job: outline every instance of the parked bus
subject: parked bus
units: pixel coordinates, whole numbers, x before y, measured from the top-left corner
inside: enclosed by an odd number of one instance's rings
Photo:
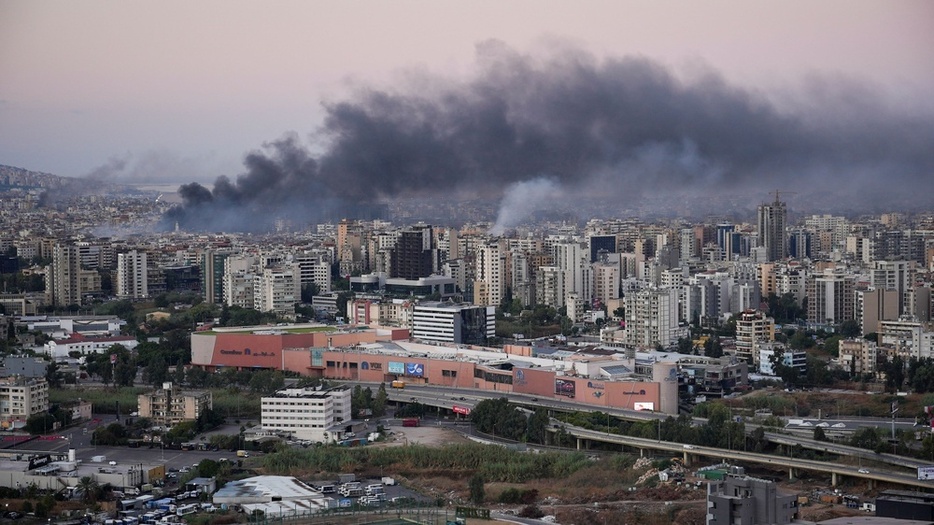
[[[189,504],[183,505],[178,507],[176,512],[177,516],[183,516],[196,513],[198,509],[198,504]]]

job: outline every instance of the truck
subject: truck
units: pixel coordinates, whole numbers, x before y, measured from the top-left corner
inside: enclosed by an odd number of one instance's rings
[[[383,485],[388,486],[394,486],[396,483],[395,479],[391,477],[385,476],[381,479]]]
[[[236,455],[240,458],[248,458],[249,456],[248,452],[245,450],[237,450]]]
[[[391,387],[394,388],[401,389],[405,388],[405,382],[400,380],[393,380],[391,383]]]
[[[419,418],[415,417],[409,417],[407,418],[403,418],[402,421],[402,426],[405,427],[418,427],[419,425]]]

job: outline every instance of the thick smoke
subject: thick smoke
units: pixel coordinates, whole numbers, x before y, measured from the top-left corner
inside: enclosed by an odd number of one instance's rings
[[[377,203],[400,196],[455,196],[500,198],[508,188],[519,189],[538,177],[549,181],[563,197],[586,205],[587,199],[600,198],[630,202],[644,194],[664,194],[668,191],[722,193],[775,190],[833,191],[838,199],[867,198],[924,199],[934,187],[934,120],[931,115],[911,115],[886,107],[881,96],[843,81],[812,82],[797,103],[778,107],[762,95],[730,84],[712,70],[685,80],[651,60],[633,57],[600,59],[575,49],[542,56],[522,55],[496,41],[478,45],[478,73],[467,82],[423,77],[398,90],[362,89],[349,99],[324,104],[328,115],[314,139],[322,154],[314,159],[294,135],[246,156],[246,172],[233,181],[221,176],[211,192],[196,184],[181,187],[184,204],[165,217],[190,229],[258,229],[281,217],[304,221],[368,214]],[[527,202],[505,198],[499,218],[514,225]]]
[[[503,234],[507,229],[516,227],[537,211],[547,210],[563,197],[558,187],[552,180],[545,178],[537,178],[531,180],[514,183],[507,188],[502,198],[499,211],[495,223],[488,233],[499,236]]]

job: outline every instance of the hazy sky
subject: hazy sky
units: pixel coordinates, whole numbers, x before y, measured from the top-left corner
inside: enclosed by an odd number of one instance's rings
[[[891,105],[931,113],[934,88],[934,1],[811,1],[480,1],[292,1],[186,0],[180,1],[0,0],[0,163],[72,177],[111,171],[123,178],[171,182],[210,181],[219,175],[241,173],[244,154],[293,131],[305,140],[323,123],[322,101],[341,101],[358,86],[391,86],[414,71],[447,77],[469,76],[476,66],[477,44],[494,38],[523,53],[569,45],[603,57],[641,56],[660,63],[679,76],[706,67],[719,71],[729,83],[766,94],[775,102],[797,97],[827,78],[864,83],[867,90],[880,92]]]

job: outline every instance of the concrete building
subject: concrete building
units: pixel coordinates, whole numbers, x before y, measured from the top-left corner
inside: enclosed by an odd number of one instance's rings
[[[151,419],[156,423],[166,425],[173,425],[180,422],[197,420],[206,410],[213,408],[211,391],[195,391],[183,390],[169,382],[165,382],[162,388],[138,396],[138,405],[139,416]]]
[[[507,284],[506,277],[506,245],[503,240],[497,239],[482,245],[478,248],[475,262],[476,270],[476,281],[474,285],[473,303],[477,305],[490,305],[497,306],[501,304],[505,293]]]
[[[49,407],[48,393],[49,387],[44,378],[32,378],[15,376],[0,378],[0,428],[8,429],[23,427],[30,416],[47,411]]]
[[[547,305],[557,309],[563,306],[566,298],[563,272],[558,268],[554,266],[540,266],[536,274],[536,281],[535,288],[537,304]]]
[[[117,297],[124,299],[137,299],[149,297],[148,278],[148,257],[145,251],[132,250],[132,251],[117,254],[116,291]]]
[[[624,336],[626,344],[644,348],[655,348],[657,344],[665,347],[675,344],[679,338],[687,336],[689,332],[688,327],[679,322],[678,289],[651,289],[628,293],[624,297],[626,335]]]
[[[760,245],[766,249],[766,261],[775,261],[785,259],[788,253],[785,231],[787,219],[787,208],[784,202],[779,201],[776,193],[776,200],[769,204],[761,204],[758,208],[758,230]]]
[[[841,340],[838,347],[839,351],[838,363],[845,370],[855,375],[874,374],[878,371],[878,360],[879,358],[878,347],[876,343],[862,338],[852,339]]]
[[[205,250],[201,256],[201,290],[204,297],[205,301],[209,303],[222,304],[224,299],[223,283],[226,265],[226,261],[230,254],[227,252],[220,252],[213,250]]]
[[[592,264],[593,270],[593,291],[592,293],[594,302],[599,301],[600,304],[604,304],[608,301],[620,298],[620,284],[621,280],[619,263],[597,262]]]
[[[297,265],[284,265],[280,266],[263,268],[262,272],[255,275],[253,284],[254,302],[253,306],[256,310],[264,312],[273,312],[282,316],[294,316],[295,312],[294,307],[296,303],[300,302],[301,296],[299,269]]]
[[[854,318],[854,278],[840,270],[828,267],[822,274],[817,274],[808,279],[806,285],[807,309],[808,321],[819,324],[835,325]]]
[[[757,366],[760,364],[759,345],[764,342],[775,342],[775,324],[773,319],[758,311],[752,310],[745,310],[736,318],[736,353],[737,357]]]
[[[730,476],[720,482],[712,482],[708,484],[707,508],[707,525],[780,525],[789,523],[797,517],[797,497],[793,495],[781,495],[776,484],[770,481],[747,477]]]
[[[759,373],[770,376],[775,376],[779,375],[775,369],[775,364],[780,364],[786,367],[794,368],[798,370],[798,374],[802,376],[807,373],[807,355],[805,351],[801,350],[792,350],[781,343],[771,342],[758,344],[759,361],[757,365]]]
[[[878,338],[879,346],[893,349],[896,355],[904,356],[906,358],[914,357],[920,359],[924,359],[934,357],[934,324],[905,320],[881,321],[879,325]]]
[[[412,325],[413,338],[421,340],[460,344],[487,344],[488,340],[495,337],[495,306],[480,306],[435,302],[425,302],[414,305]]]
[[[334,442],[343,439],[346,428],[352,418],[351,409],[351,390],[345,386],[321,391],[301,388],[291,388],[278,391],[275,396],[261,398],[261,425],[264,430],[289,435],[292,439],[318,442]]]
[[[898,294],[896,290],[878,289],[856,290],[854,300],[854,315],[856,320],[860,325],[862,335],[878,332],[880,321],[890,321],[899,319],[899,305]]]
[[[112,346],[118,344],[132,350],[140,343],[135,337],[129,336],[85,336],[79,333],[73,333],[68,337],[49,341],[43,345],[43,351],[53,359],[59,359],[67,357],[74,351],[82,355],[95,354],[109,351]]]
[[[890,261],[886,260],[875,260],[870,271],[871,283],[873,288],[896,291],[898,300],[898,315],[904,315],[908,310],[908,293],[912,285],[915,264],[913,261],[899,260]]]

